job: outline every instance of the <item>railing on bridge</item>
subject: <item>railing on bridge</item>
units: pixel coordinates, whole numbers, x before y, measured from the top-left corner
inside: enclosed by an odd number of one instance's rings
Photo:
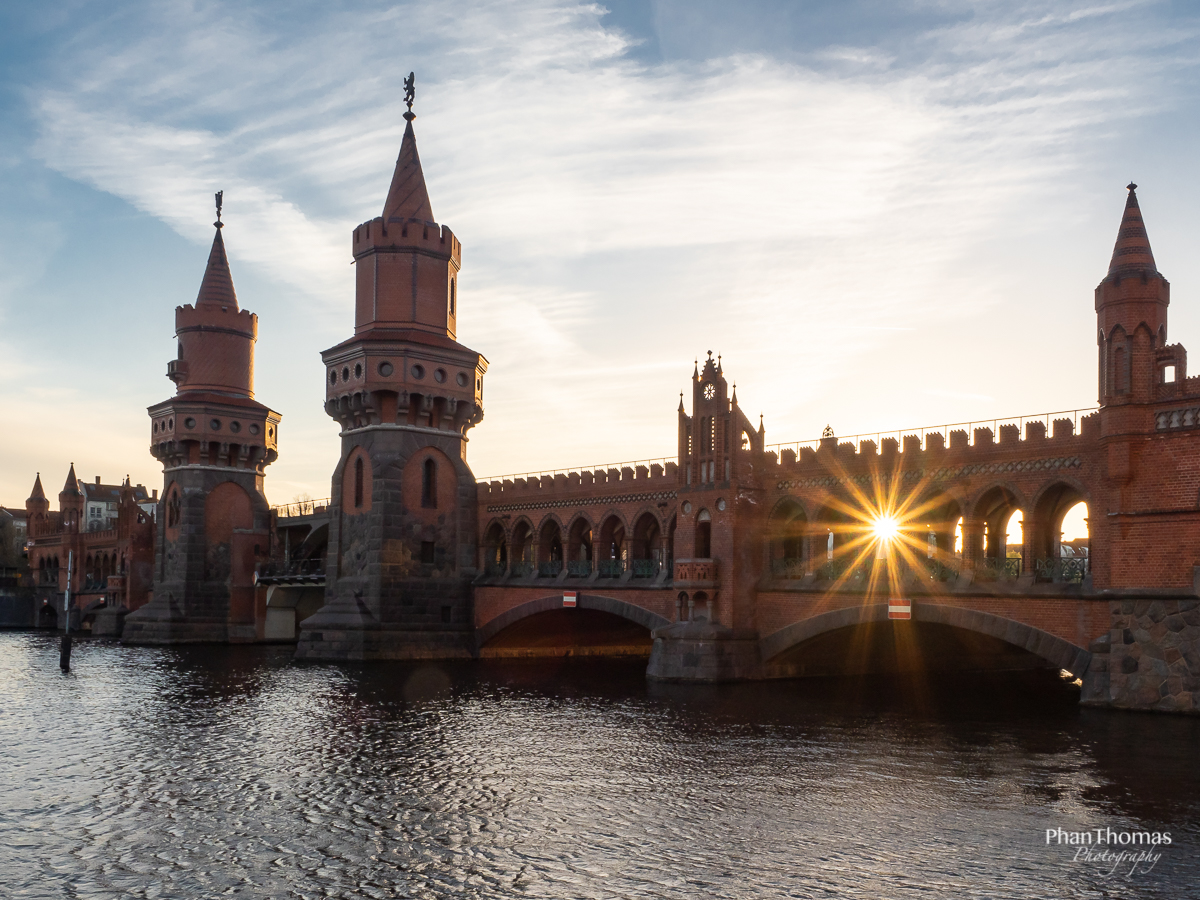
[[[592,565],[590,560],[572,560],[568,562],[568,577],[587,577],[591,575],[592,569]]]
[[[1042,582],[1077,584],[1082,583],[1089,571],[1089,557],[1060,557],[1035,560],[1035,573],[1037,581]]]
[[[950,442],[950,432],[956,430],[966,431],[970,444],[974,445],[974,432],[976,428],[990,428],[994,437],[998,440],[1000,425],[1016,425],[1023,437],[1026,424],[1033,422],[1043,422],[1046,427],[1046,433],[1049,437],[1055,420],[1068,419],[1072,422],[1072,432],[1078,435],[1080,431],[1080,419],[1097,411],[1098,406],[1080,409],[1058,411],[1034,415],[955,423],[835,437],[837,443],[853,443],[856,447],[864,441],[873,441],[878,450],[884,438],[893,438],[903,448],[905,437],[916,436],[920,438],[922,449],[928,449],[927,437],[932,434],[941,434],[946,447]],[[819,449],[822,438],[803,441],[774,443],[766,445],[766,451],[775,453],[777,458],[781,458],[783,449],[793,449],[798,455],[803,448]]]
[[[290,518],[310,516],[326,512],[331,502],[331,498],[313,499],[296,501],[287,504],[271,507],[272,512],[279,518]]]

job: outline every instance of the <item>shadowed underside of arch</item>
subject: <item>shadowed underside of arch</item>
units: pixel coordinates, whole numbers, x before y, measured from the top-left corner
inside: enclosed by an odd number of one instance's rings
[[[1051,664],[1081,677],[1086,671],[1092,655],[1087,650],[1035,627],[996,615],[975,610],[923,602],[913,604],[912,621],[947,626],[992,637],[1033,654]],[[768,665],[775,657],[800,644],[836,630],[866,623],[889,621],[887,603],[845,608],[824,613],[786,627],[760,640],[761,657]]]
[[[503,630],[530,616],[563,609],[563,596],[559,593],[554,595],[524,603],[501,614],[478,628],[476,632],[476,648],[482,648]],[[649,631],[671,624],[667,619],[633,604],[604,596],[581,594],[577,597],[576,609],[593,610],[617,616],[641,626]]]

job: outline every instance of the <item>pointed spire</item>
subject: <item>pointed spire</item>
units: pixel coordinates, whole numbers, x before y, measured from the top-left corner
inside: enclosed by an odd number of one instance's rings
[[[723,374],[723,370],[721,362],[721,356],[719,353],[717,359],[718,360],[717,367],[717,374]]]
[[[238,311],[238,304],[222,236],[223,223],[221,217],[223,191],[216,193],[217,221],[213,223],[216,230],[206,269],[197,298],[196,307],[207,306],[219,306]]]
[[[737,404],[736,387],[736,383],[733,383],[732,390],[732,403],[735,407]]]
[[[63,489],[62,494],[77,495],[82,495],[74,468],[73,461],[70,466],[69,472]]]
[[[40,480],[40,471],[36,476],[34,485],[29,500],[42,500],[46,499],[41,481]]]
[[[406,126],[393,177],[383,209],[384,221],[414,219],[431,223],[435,221],[430,202],[417,149],[411,118]]]
[[[1137,198],[1136,191],[1137,185],[1131,182],[1127,187],[1129,193],[1109,268],[1109,276],[1124,276],[1145,273],[1151,276],[1158,274]]]
[[[763,422],[763,415],[764,414],[760,413],[760,425],[757,433],[761,436],[765,435],[765,430]]]
[[[685,408],[683,398],[683,392],[680,392],[680,399],[679,406],[677,411],[681,414],[685,412]]]
[[[698,359],[694,361],[694,366],[693,379],[698,381],[699,377],[698,364]]]

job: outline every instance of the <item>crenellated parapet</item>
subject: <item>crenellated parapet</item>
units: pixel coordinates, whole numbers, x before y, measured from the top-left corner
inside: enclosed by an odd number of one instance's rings
[[[449,227],[410,217],[406,218],[393,217],[387,221],[382,217],[376,217],[355,228],[352,237],[352,256],[357,260],[374,252],[403,251],[409,252],[416,251],[452,262],[457,269],[461,264],[461,245]]]
[[[585,502],[608,503],[649,499],[674,498],[679,466],[674,461],[665,461],[551,473],[479,481],[479,503],[489,511],[503,511],[520,508],[548,508],[576,505]]]

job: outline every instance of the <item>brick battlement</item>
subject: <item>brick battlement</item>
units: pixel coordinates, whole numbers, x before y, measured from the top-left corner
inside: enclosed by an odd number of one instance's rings
[[[1094,414],[1080,417],[1080,431],[1076,434],[1073,418],[1055,418],[1052,423],[1052,433],[1047,435],[1046,421],[1025,422],[1025,436],[1022,440],[1019,424],[1000,424],[996,434],[990,427],[967,428],[949,428],[945,434],[941,431],[927,431],[923,438],[917,433],[903,435],[902,442],[893,437],[883,438],[878,446],[874,440],[842,441],[832,436],[806,445],[783,446],[778,455],[772,450],[766,455],[785,473],[807,470],[820,471],[835,463],[851,472],[864,467],[878,468],[880,461],[905,471],[937,467],[951,468],[1002,461],[1048,456],[1058,457],[1071,456],[1094,446],[1100,435],[1099,417]]]
[[[448,226],[411,219],[400,222],[392,220],[385,224],[383,217],[377,217],[358,226],[353,232],[352,241],[353,254],[356,259],[374,249],[410,247],[429,251],[453,260],[457,266],[461,258],[461,245]]]
[[[176,307],[176,330],[200,328],[229,329],[246,335],[252,339],[257,339],[258,316],[246,309],[228,310],[209,308],[199,308],[188,304]]]
[[[664,464],[638,465],[554,473],[531,477],[479,482],[480,502],[501,503],[512,500],[575,498],[585,495],[602,495],[610,500],[617,500],[612,496],[633,492],[658,491],[676,487],[678,467],[673,461]]]

